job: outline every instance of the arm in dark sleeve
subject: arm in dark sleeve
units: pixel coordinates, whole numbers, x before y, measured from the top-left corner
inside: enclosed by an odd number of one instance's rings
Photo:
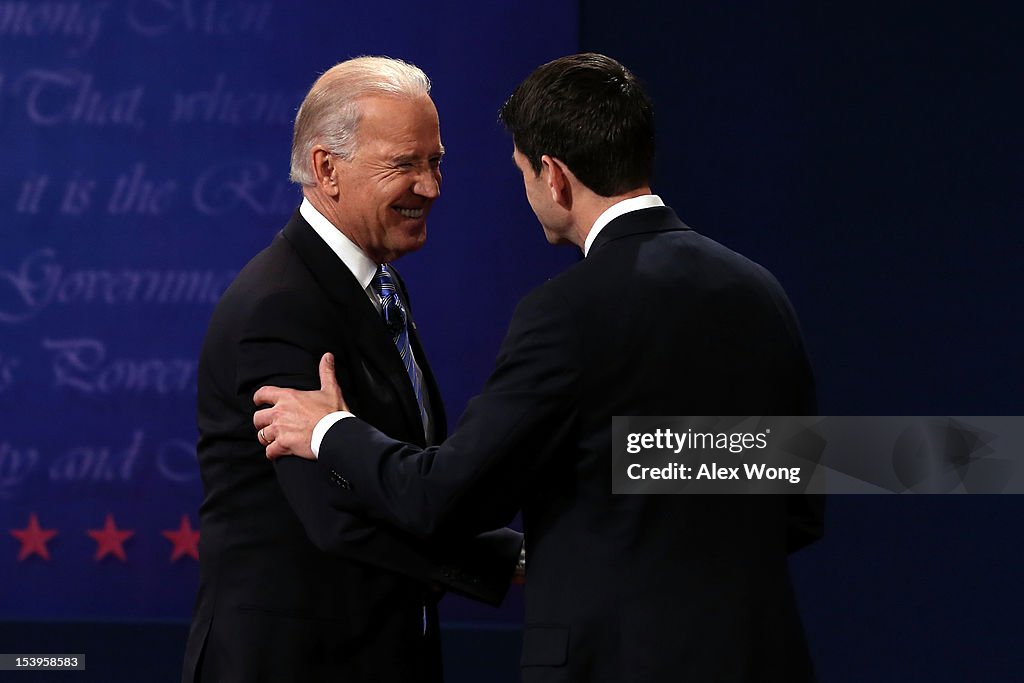
[[[509,529],[502,529],[457,543],[434,543],[429,546],[400,531],[377,525],[331,505],[334,490],[318,471],[315,463],[295,458],[284,458],[274,463],[277,480],[289,504],[300,520],[310,540],[321,550],[425,582],[439,584],[475,599],[492,604],[499,604],[508,587],[522,541],[521,534]],[[318,360],[325,351],[334,351],[343,382],[346,359],[333,349],[320,348],[308,340],[327,340],[326,334],[317,327],[324,314],[303,303],[301,295],[284,292],[256,304],[239,344],[236,384],[240,398],[249,402],[257,387],[270,385],[307,390],[319,387]]]
[[[571,322],[558,314],[565,309],[543,287],[530,294],[517,308],[493,371],[481,394],[471,400],[453,435],[440,446],[424,449],[392,439],[357,418],[340,419],[327,433],[319,449],[319,463],[339,491],[339,504],[427,539],[441,533],[467,533],[509,522],[521,506],[528,480],[556,450],[552,445],[570,442],[567,435],[575,428],[580,356],[578,335]]]

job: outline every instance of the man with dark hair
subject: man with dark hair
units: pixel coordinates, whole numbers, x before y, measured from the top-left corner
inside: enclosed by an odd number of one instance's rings
[[[647,185],[652,175],[655,149],[654,121],[651,103],[637,80],[625,67],[601,55],[581,54],[546,64],[538,69],[518,88],[501,109],[499,116],[514,138],[516,147],[525,157],[536,175],[542,171],[542,155],[547,154],[563,161],[586,187],[602,197],[616,196]],[[546,95],[550,92],[560,92],[556,100]]]
[[[688,228],[649,188],[655,135],[650,103],[634,77],[619,63],[597,54],[560,58],[535,70],[514,92],[500,113],[514,140],[514,161],[522,173],[527,197],[550,242],[576,244],[586,258],[530,293],[518,306],[491,376],[480,395],[471,400],[454,433],[442,445],[425,449],[390,439],[352,415],[334,380],[330,353],[321,360],[322,390],[304,393],[264,386],[254,397],[257,404],[274,404],[253,418],[270,441],[267,457],[293,454],[318,460],[325,476],[338,483],[339,505],[428,538],[441,531],[466,533],[510,519],[521,506],[527,537],[527,599],[522,660],[524,681],[674,682],[679,681],[809,681],[813,673],[788,575],[787,553],[820,536],[819,499],[779,496],[611,495],[612,416],[619,415],[805,415],[816,411],[813,381],[793,310],[777,281],[765,269]]]

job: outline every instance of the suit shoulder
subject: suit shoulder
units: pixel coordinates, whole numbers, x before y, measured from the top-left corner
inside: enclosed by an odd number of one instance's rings
[[[572,271],[577,270],[580,264],[577,263],[550,278],[532,289],[521,299],[517,308],[517,312],[533,311],[566,302],[572,298],[571,292],[580,286],[579,278],[573,275]]]
[[[243,289],[249,291],[266,292],[285,289],[309,280],[310,276],[290,243],[279,233],[270,244],[251,258],[241,270],[230,288]]]
[[[287,239],[280,234],[270,244],[258,253],[244,266],[224,293],[216,308],[237,311],[249,311],[270,305],[282,308],[297,307],[304,310],[321,298],[322,288]]]
[[[780,287],[777,280],[768,269],[748,257],[693,229],[687,229],[636,235],[623,239],[593,254],[584,261],[581,276],[602,281],[613,287],[622,271],[626,270],[638,273],[657,274],[688,280],[693,284],[740,286],[761,283],[774,289]]]
[[[287,321],[315,321],[323,317],[315,314],[325,306],[319,287],[287,241],[279,234],[271,244],[254,256],[241,270],[222,295],[211,314],[204,345],[208,346],[217,339],[233,341],[245,330],[254,325],[261,326],[261,321],[281,326]]]

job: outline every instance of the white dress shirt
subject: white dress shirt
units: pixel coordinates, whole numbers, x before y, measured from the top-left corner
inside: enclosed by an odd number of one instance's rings
[[[584,257],[587,256],[594,241],[603,228],[613,220],[627,213],[648,208],[665,206],[659,195],[648,194],[620,201],[607,209],[598,217],[587,236],[583,249]]]
[[[371,259],[354,243],[317,210],[305,197],[299,207],[299,213],[339,258],[357,280],[378,312],[382,311],[379,297],[372,287],[373,279],[379,265]],[[312,437],[312,450],[316,456],[324,436],[331,426],[341,418],[353,415],[345,411],[340,411],[324,417],[315,427]],[[427,415],[424,426],[425,434],[430,434],[431,430],[429,403],[426,386],[423,386],[423,394]],[[423,374],[413,352],[413,362],[422,378]]]
[[[380,300],[372,288],[372,281],[377,269],[378,264],[366,256],[364,252],[315,208],[308,200],[304,198],[299,208],[299,213],[339,258],[353,275],[362,287],[379,313],[381,307]]]

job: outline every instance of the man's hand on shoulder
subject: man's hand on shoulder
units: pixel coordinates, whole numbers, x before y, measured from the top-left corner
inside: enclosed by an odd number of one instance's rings
[[[347,411],[348,407],[336,379],[334,358],[331,353],[326,353],[320,361],[319,368],[321,389],[313,391],[302,391],[271,386],[263,386],[254,394],[253,401],[258,406],[269,406],[256,411],[253,420],[260,443],[266,447],[266,455],[269,460],[286,455],[294,455],[312,460],[316,459],[311,448],[312,433],[318,422],[328,414],[339,411]]]

